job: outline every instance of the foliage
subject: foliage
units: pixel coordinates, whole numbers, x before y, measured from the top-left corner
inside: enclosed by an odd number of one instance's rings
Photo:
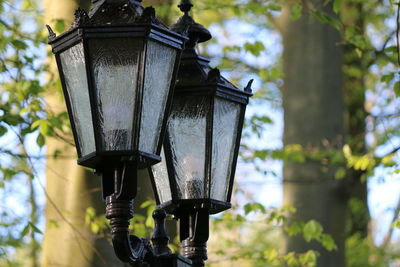
[[[313,240],[319,243],[329,251],[337,248],[331,236],[323,232],[322,226],[317,222],[313,220],[307,222],[295,221],[287,225],[287,214],[296,212],[296,208],[289,206],[285,206],[279,209],[275,208],[266,208],[261,204],[257,202],[249,202],[244,205],[242,210],[236,208],[231,212],[226,212],[220,217],[214,219],[212,225],[213,232],[218,233],[217,240],[211,240],[210,253],[213,259],[210,263],[215,263],[216,266],[221,266],[228,261],[232,261],[245,266],[250,263],[250,266],[300,266],[307,267],[316,266],[316,261],[318,256],[318,252],[311,250],[304,253],[300,253],[290,252],[284,255],[280,250],[279,243],[273,241],[280,235],[278,229],[283,229],[287,234],[292,235],[301,234],[307,242],[311,242]],[[228,231],[225,235],[224,231]]]
[[[246,118],[241,157],[242,162],[253,165],[264,177],[272,172],[264,163],[269,160],[289,161],[300,163],[316,161],[328,165],[340,166],[335,174],[337,179],[346,179],[350,169],[362,172],[364,181],[372,177],[377,169],[388,168],[398,175],[399,169],[398,137],[400,133],[398,108],[400,89],[399,74],[397,68],[397,51],[394,39],[396,32],[391,22],[394,18],[395,8],[394,3],[389,1],[357,0],[334,0],[325,2],[333,5],[335,14],[328,14],[319,7],[303,5],[304,1],[294,0],[290,10],[291,19],[298,20],[306,9],[311,9],[314,19],[333,26],[341,32],[344,46],[350,46],[355,57],[361,59],[369,73],[363,72],[353,66],[344,66],[344,73],[349,77],[363,79],[367,86],[365,106],[368,138],[367,151],[359,151],[348,136],[345,145],[338,147],[326,141],[321,148],[294,145],[261,147],[260,143],[276,122],[274,114],[281,112],[280,90],[283,85],[283,74],[279,49],[272,51],[263,31],[267,31],[269,36],[277,35],[278,17],[286,1],[270,0],[264,1],[206,0],[197,2],[193,12],[197,21],[220,32],[214,40],[200,49],[203,54],[213,57],[212,64],[217,65],[224,71],[230,71],[229,78],[238,84],[244,85],[249,78],[256,78],[254,97],[251,109],[255,110]],[[0,0],[0,31],[2,35],[0,42],[0,174],[0,195],[18,195],[22,184],[37,184],[28,188],[23,201],[30,206],[21,214],[14,213],[10,202],[5,201],[1,209],[0,254],[0,265],[16,266],[25,264],[19,255],[30,253],[37,262],[41,231],[39,214],[42,208],[38,203],[38,190],[42,190],[37,165],[46,158],[61,156],[57,152],[53,155],[45,155],[45,149],[32,148],[32,138],[40,148],[44,148],[47,136],[55,136],[71,144],[67,113],[46,109],[45,93],[61,89],[56,77],[49,76],[45,46],[46,38],[40,25],[43,25],[40,3],[34,0]],[[296,212],[293,207],[273,209],[253,200],[238,203],[232,212],[226,212],[212,220],[214,236],[218,235],[218,246],[210,245],[210,264],[217,267],[220,262],[239,262],[244,266],[315,266],[318,253],[312,250],[302,254],[280,252],[278,241],[281,230],[290,235],[301,235],[307,242],[319,242],[328,250],[334,250],[336,246],[331,236],[323,231],[322,226],[314,220],[285,224],[287,212]],[[398,251],[392,246],[382,248],[375,244],[371,235],[366,238],[357,235],[348,237],[346,252],[349,266],[385,266],[398,259]],[[132,231],[139,236],[149,237],[153,226],[151,216],[154,205],[153,201],[141,204],[149,212],[144,215],[136,215],[131,226]],[[96,214],[92,208],[86,211],[86,224],[98,235],[107,235],[108,223],[102,214]],[[354,15],[349,3],[360,4],[366,17],[366,24],[363,29],[347,18]],[[163,19],[169,23],[180,13],[168,4],[157,7]],[[245,25],[248,30],[244,38],[236,38],[226,25]],[[58,20],[54,22],[56,32],[62,32],[66,26],[63,20]],[[50,225],[57,227],[58,221],[52,221]],[[30,151],[40,151],[38,156]]]

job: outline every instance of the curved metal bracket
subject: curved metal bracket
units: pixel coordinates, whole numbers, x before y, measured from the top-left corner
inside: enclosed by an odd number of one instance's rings
[[[129,161],[124,161],[121,166],[115,167],[113,170],[103,171],[103,195],[106,200],[106,218],[110,220],[112,239],[114,250],[117,256],[121,261],[126,262],[135,267],[144,266],[145,261],[146,262],[150,263],[154,255],[152,247],[148,240],[137,237],[129,234],[129,228],[130,220],[133,216],[134,212],[133,207],[133,200],[136,195],[137,173],[137,167],[135,162]]]

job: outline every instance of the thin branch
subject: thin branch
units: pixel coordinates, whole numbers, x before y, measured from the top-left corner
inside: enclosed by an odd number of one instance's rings
[[[398,203],[391,221],[390,227],[384,238],[383,243],[382,241],[381,248],[383,249],[389,244],[392,237],[394,228],[393,225],[398,218],[399,218],[400,212],[400,196],[398,202]]]
[[[369,114],[370,116],[375,118],[377,119],[381,119],[395,117],[400,116],[400,112],[398,112],[396,113],[383,114],[377,115]]]
[[[91,248],[103,263],[106,264],[106,262],[104,258],[101,254],[89,240],[67,219],[50,196],[44,186],[40,181],[38,178],[37,181],[39,185],[45,194],[46,198],[51,205],[62,219],[73,231],[76,240],[81,252],[82,255],[89,263],[90,261],[87,257],[78,238],[78,235],[82,240],[86,241]],[[30,158],[28,153],[25,148],[24,140],[23,140],[22,136],[14,130],[12,129],[18,138],[22,147],[24,155],[25,154],[33,174],[38,177],[39,176],[33,163],[31,158]]]
[[[31,157],[29,158],[37,160],[41,159],[56,158],[68,159],[72,159],[77,158],[73,155],[40,155],[36,156],[28,155],[20,153],[15,153],[11,151],[0,148],[0,153],[1,153],[14,157],[21,158],[26,158]]]

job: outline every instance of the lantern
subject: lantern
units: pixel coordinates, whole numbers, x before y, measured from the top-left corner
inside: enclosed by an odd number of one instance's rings
[[[130,0],[101,0],[92,1],[94,5],[89,14],[79,8],[75,14],[75,21],[70,30],[57,37],[48,26],[50,34],[49,41],[56,58],[78,154],[78,164],[100,170],[111,166],[125,157],[137,162],[139,169],[160,161],[161,140],[166,124],[166,114],[169,109],[179,60],[185,37],[169,30],[156,19],[154,9],[150,7],[144,9],[139,2]]]
[[[189,40],[183,53],[177,79],[171,113],[169,117],[162,155],[163,161],[151,167],[149,171],[152,180],[157,203],[168,212],[178,215],[193,210],[195,206],[207,209],[210,214],[217,213],[231,207],[230,202],[246,105],[251,95],[251,81],[245,90],[240,90],[219,74],[219,70],[209,67],[209,60],[196,54],[195,45],[199,42],[203,42],[211,38],[210,33],[202,26],[198,24],[187,14],[191,7],[189,2],[183,10],[185,14],[173,28],[177,32],[188,28]]]

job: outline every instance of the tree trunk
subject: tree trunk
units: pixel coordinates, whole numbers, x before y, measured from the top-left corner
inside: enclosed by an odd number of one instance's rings
[[[310,13],[308,9],[316,8],[325,12],[332,14],[331,5],[324,5],[324,0],[304,1],[304,9],[303,16],[298,20],[294,21],[290,19],[290,4],[284,8],[282,16],[282,32],[284,48],[283,61],[284,66],[285,84],[283,91],[284,121],[284,145],[299,144],[306,150],[341,149],[344,135],[344,105],[342,67],[342,51],[339,32],[329,25],[320,23]],[[289,216],[289,222],[315,220],[323,226],[324,232],[332,235],[339,250],[329,252],[314,241],[307,243],[301,235],[293,237],[285,236],[285,248],[287,252],[292,251],[300,253],[312,249],[317,250],[320,254],[318,261],[318,266],[329,267],[340,267],[345,265],[344,255],[346,204],[346,198],[342,181],[335,179],[336,166],[322,164],[323,162],[308,160],[304,163],[284,162],[284,205],[291,205],[297,207],[297,212]]]
[[[355,155],[365,154],[367,150],[365,141],[367,113],[365,109],[365,85],[364,78],[368,68],[364,57],[357,55],[354,45],[347,43],[344,47],[344,81],[345,95],[346,115],[345,120],[347,140],[352,151]],[[369,230],[369,224],[370,216],[368,206],[368,190],[366,181],[363,181],[364,172],[349,169],[347,179],[349,183],[350,204],[348,212],[348,224],[347,235],[361,234],[361,237],[367,237]],[[352,26],[356,25],[359,31],[359,34],[364,35],[365,27],[365,15],[363,9],[363,4],[355,1],[346,1],[342,8],[342,20],[344,24]]]
[[[75,148],[63,141],[53,138],[47,138],[47,155],[52,155],[57,151],[62,152],[62,156],[69,156],[69,158],[60,157],[56,159],[48,158],[46,173],[47,180],[46,189],[47,193],[46,216],[46,229],[43,242],[42,266],[46,267],[65,266],[78,267],[123,266],[116,257],[112,247],[108,241],[93,234],[85,222],[86,209],[93,206],[98,214],[104,214],[105,205],[102,201],[100,179],[89,171],[77,165]],[[44,0],[46,24],[54,24],[54,19],[64,19],[69,24],[78,5],[86,8],[90,5],[90,0],[66,0],[60,1]],[[54,90],[48,93],[47,101],[50,109],[56,112],[66,109],[61,92]],[[51,72],[55,74],[57,70],[53,59],[51,59]]]

